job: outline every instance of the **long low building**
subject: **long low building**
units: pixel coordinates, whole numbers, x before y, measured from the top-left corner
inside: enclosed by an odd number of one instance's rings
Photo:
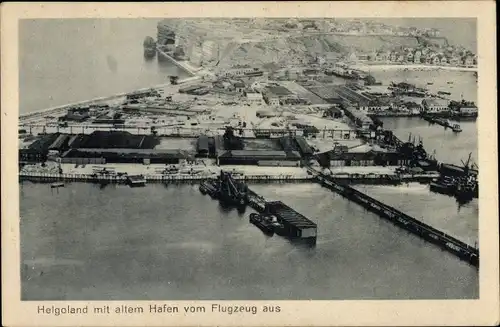
[[[405,162],[403,157],[398,152],[378,152],[374,151],[362,152],[344,152],[344,153],[333,151],[330,151],[315,155],[321,165],[325,167],[359,166],[396,166],[401,165]]]
[[[308,219],[304,216],[280,201],[271,201],[266,204],[266,211],[276,216],[279,222],[282,223],[286,231],[286,233],[289,237],[307,240],[316,241],[317,233],[317,224]]]
[[[192,159],[190,155],[182,151],[178,150],[152,149],[140,149],[118,148],[112,149],[90,148],[81,148],[77,149],[71,149],[65,152],[62,156],[62,162],[67,163],[80,163],[82,158],[88,158],[103,159],[107,163],[138,163],[145,164],[149,163],[172,164],[177,164],[186,159]]]
[[[300,165],[301,158],[300,153],[295,151],[287,152],[283,151],[259,150],[235,150],[231,151],[228,151],[219,155],[218,159],[219,165],[253,165],[294,166]]]

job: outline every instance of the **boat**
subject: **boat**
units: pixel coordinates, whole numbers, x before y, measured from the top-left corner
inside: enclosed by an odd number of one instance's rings
[[[433,85],[433,82],[428,82],[427,85]]]
[[[447,84],[453,84],[453,81],[448,81]]]
[[[199,189],[200,191],[203,195],[207,194],[211,196],[213,198],[217,197],[218,192],[218,188],[216,182],[214,181],[204,181],[200,183]]]
[[[438,91],[438,94],[441,95],[451,95],[451,93],[450,92],[442,91]]]
[[[277,217],[273,215],[272,214],[269,218],[272,226],[275,233],[276,234],[280,236],[285,236],[286,234],[286,230],[283,224],[279,222]]]
[[[272,236],[274,235],[274,231],[273,224],[269,219],[268,217],[256,213],[252,213],[249,217],[249,221],[256,226],[263,232],[267,235]]]
[[[126,177],[127,183],[130,187],[144,187],[146,184],[146,180],[144,176],[142,175],[129,175]]]
[[[63,187],[66,185],[62,182],[55,182],[51,184],[51,188],[58,188]]]
[[[453,183],[446,182],[442,180],[438,180],[430,183],[430,190],[434,192],[449,195],[453,195],[455,191],[455,187]]]
[[[453,124],[451,128],[452,128],[453,132],[461,132],[462,130],[459,124]]]

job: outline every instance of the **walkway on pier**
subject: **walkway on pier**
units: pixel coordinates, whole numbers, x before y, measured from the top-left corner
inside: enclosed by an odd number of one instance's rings
[[[346,184],[339,183],[331,178],[309,167],[309,170],[316,178],[319,183],[333,191],[359,204],[368,210],[373,212],[416,235],[428,241],[437,245],[455,255],[461,259],[467,261],[474,266],[479,267],[479,250],[469,245],[412,217],[363,193],[353,188]]]

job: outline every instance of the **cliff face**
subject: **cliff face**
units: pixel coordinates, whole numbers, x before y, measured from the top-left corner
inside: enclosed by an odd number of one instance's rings
[[[176,34],[174,29],[168,21],[162,21],[158,23],[157,28],[157,42],[158,46],[165,48],[165,47],[168,48],[164,50],[173,50],[176,42]]]
[[[406,36],[352,35],[328,34],[320,34],[301,36],[290,36],[283,32],[283,37],[273,39],[261,40],[255,30],[245,30],[245,28],[231,25],[223,26],[209,21],[195,20],[191,21],[172,19],[167,19],[158,23],[158,45],[168,47],[173,52],[177,45],[182,48],[193,64],[208,66],[216,65],[221,68],[226,68],[238,64],[260,65],[270,63],[281,64],[302,62],[321,54],[330,53],[345,55],[351,52],[362,53],[371,53],[375,51],[382,51],[393,50],[400,47],[417,47],[421,41],[415,37]],[[250,39],[243,42],[243,38]]]

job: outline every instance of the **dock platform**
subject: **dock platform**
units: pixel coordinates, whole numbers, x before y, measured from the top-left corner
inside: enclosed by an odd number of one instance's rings
[[[284,203],[280,201],[272,201],[267,203],[265,210],[269,213],[277,217],[279,222],[283,224],[287,235],[292,238],[298,238],[306,240],[308,239],[313,242],[317,241],[316,240],[317,234],[317,224],[313,222]]]

